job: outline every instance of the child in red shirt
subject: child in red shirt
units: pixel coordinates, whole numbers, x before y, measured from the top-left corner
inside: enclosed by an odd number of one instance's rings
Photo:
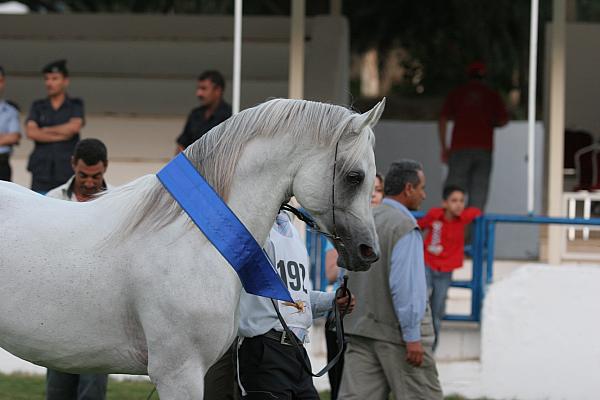
[[[430,293],[430,303],[435,333],[434,349],[436,348],[441,320],[445,313],[445,304],[448,289],[451,283],[453,270],[462,267],[464,259],[464,234],[465,226],[481,215],[481,211],[474,207],[465,208],[465,190],[455,185],[449,185],[444,188],[442,208],[433,208],[422,218],[418,222],[425,235],[424,245],[425,249],[424,254],[428,289]]]

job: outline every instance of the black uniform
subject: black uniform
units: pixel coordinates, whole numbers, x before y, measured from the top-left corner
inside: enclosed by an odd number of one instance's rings
[[[205,106],[201,106],[194,109],[190,112],[183,131],[177,139],[177,143],[184,149],[193,143],[211,129],[227,119],[232,115],[232,111],[231,106],[222,100],[221,102],[213,114],[207,119],[203,118],[207,107]]]
[[[17,133],[21,134],[20,129],[19,112],[19,108],[16,104],[9,101],[5,101],[0,98],[0,134],[9,133]],[[0,146],[0,180],[11,181],[12,170],[9,161],[12,149],[12,146]],[[0,76],[3,76],[2,68],[0,66]]]
[[[68,140],[53,143],[35,142],[35,148],[30,156],[27,169],[32,173],[32,190],[39,192],[46,192],[65,183],[74,174],[71,164],[71,157],[75,147],[80,138],[79,132]],[[61,106],[56,111],[52,106],[49,98],[35,101],[32,105],[27,121],[35,121],[40,128],[68,123],[71,118],[84,118],[84,109],[83,100],[76,98],[67,97]]]

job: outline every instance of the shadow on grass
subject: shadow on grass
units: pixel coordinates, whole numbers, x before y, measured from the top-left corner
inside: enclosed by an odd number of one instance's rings
[[[18,374],[14,374],[8,375],[0,374],[0,400],[43,400],[45,397],[45,377],[40,375]],[[107,400],[146,400],[155,386],[150,382],[144,381],[119,381],[111,379],[109,382],[107,392]],[[444,398],[446,400],[470,400],[460,396],[453,395]],[[320,395],[321,400],[330,400],[330,396],[329,392],[322,392]],[[158,400],[158,396],[155,392],[151,399]],[[478,399],[481,400],[491,400],[489,399]]]

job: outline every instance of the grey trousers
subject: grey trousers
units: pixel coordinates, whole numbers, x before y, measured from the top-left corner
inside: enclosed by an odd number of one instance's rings
[[[104,374],[73,374],[61,372],[54,370],[48,369],[47,373],[46,388],[46,400],[104,400],[106,397],[106,391],[108,379],[108,375]]]
[[[435,339],[433,345],[433,351],[437,348],[441,323],[442,318],[445,316],[446,303],[447,293],[452,281],[452,272],[442,272],[434,270],[426,266],[426,276],[429,295],[429,299],[431,307],[431,311],[435,335]]]
[[[406,360],[406,346],[357,336],[351,336],[347,348],[340,390],[338,400],[387,400],[391,392],[397,400],[442,400],[443,396],[434,359],[430,348],[426,345],[423,364],[419,367],[412,366]]]
[[[468,206],[476,207],[483,211],[487,201],[492,163],[492,155],[491,151],[480,149],[453,150],[449,157],[448,164],[448,176],[446,180],[446,185],[452,184],[457,185],[464,189],[468,196]]]

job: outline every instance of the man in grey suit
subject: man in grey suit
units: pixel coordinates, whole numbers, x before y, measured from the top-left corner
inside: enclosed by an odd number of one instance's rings
[[[425,178],[421,164],[411,160],[402,160],[392,164],[385,178],[384,199],[381,206],[374,208],[374,219],[381,249],[381,257],[368,272],[351,273],[348,286],[358,300],[354,313],[346,319],[346,333],[349,337],[339,398],[343,400],[387,400],[391,391],[396,399],[412,399],[435,400],[443,398],[432,350],[434,335],[430,311],[427,302],[427,292],[422,237],[416,221],[411,212],[417,210],[425,198]]]

